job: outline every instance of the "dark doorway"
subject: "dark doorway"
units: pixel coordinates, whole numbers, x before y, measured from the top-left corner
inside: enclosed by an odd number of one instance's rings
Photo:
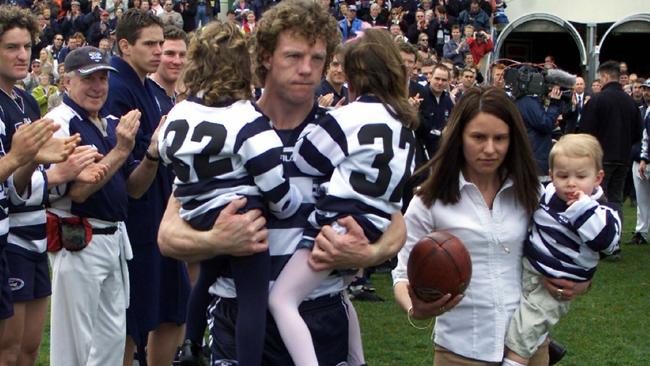
[[[635,73],[640,76],[645,77],[650,77],[650,64],[644,49],[648,44],[648,40],[650,37],[650,33],[619,33],[611,32],[604,41],[600,51],[599,60],[601,63],[609,60],[624,61],[628,64],[628,69],[630,73]]]
[[[578,46],[568,32],[517,32],[516,30],[509,34],[501,49],[501,58],[507,58],[523,62],[529,62],[537,64],[543,63],[545,56],[550,55],[554,56],[557,67],[574,74],[582,74],[582,70],[580,60],[580,55]]]

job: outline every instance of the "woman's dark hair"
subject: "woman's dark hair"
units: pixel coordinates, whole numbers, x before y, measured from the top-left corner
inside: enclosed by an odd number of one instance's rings
[[[522,118],[515,104],[502,89],[490,87],[488,88],[473,88],[466,92],[452,111],[446,128],[443,134],[440,147],[434,157],[419,170],[416,174],[429,171],[429,176],[421,186],[417,194],[426,206],[430,207],[434,201],[439,200],[444,204],[455,204],[460,200],[459,179],[460,170],[466,165],[463,150],[463,133],[468,123],[476,117],[481,112],[493,115],[506,123],[509,128],[509,147],[504,160],[499,169],[500,177],[504,180],[509,176],[513,181],[516,201],[531,215],[538,204],[539,183],[536,170],[536,166]]]
[[[402,62],[398,47],[391,39],[387,31],[379,29],[367,29],[362,36],[346,44],[344,48],[343,64],[349,87],[356,95],[370,94],[376,96],[384,105],[389,113],[409,128],[416,130],[419,121],[417,112],[408,101],[408,76]]]

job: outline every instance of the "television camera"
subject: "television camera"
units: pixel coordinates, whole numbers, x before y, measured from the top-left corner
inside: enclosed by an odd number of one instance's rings
[[[537,66],[525,64],[508,67],[504,74],[504,79],[506,86],[515,98],[528,95],[544,97],[549,93],[552,87],[556,85],[560,87],[561,91],[560,101],[567,103],[571,103],[572,95],[572,89],[576,80],[576,76],[560,69],[547,69]]]

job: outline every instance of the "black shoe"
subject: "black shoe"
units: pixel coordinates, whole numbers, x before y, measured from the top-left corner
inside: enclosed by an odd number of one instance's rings
[[[566,355],[567,351],[566,347],[555,340],[551,339],[549,343],[548,351],[549,355],[549,365],[555,365]]]
[[[203,351],[201,346],[188,339],[183,342],[178,358],[178,365],[183,366],[208,366],[207,360],[203,356]]]
[[[602,252],[598,253],[600,254],[600,258],[610,262],[617,262],[621,260],[622,256],[621,249],[619,248],[609,255],[605,254]]]
[[[631,245],[643,245],[647,244],[647,241],[640,233],[636,232],[631,238],[630,240],[626,242],[626,244]]]
[[[367,291],[361,291],[353,293],[350,294],[350,298],[354,300],[364,301],[377,302],[384,302],[385,300],[379,296],[374,293]]]

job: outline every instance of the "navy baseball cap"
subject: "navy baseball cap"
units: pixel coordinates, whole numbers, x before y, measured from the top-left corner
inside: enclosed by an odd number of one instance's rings
[[[97,71],[104,70],[117,71],[114,67],[110,66],[108,58],[102,51],[95,47],[87,46],[75,49],[66,56],[64,64],[65,73],[75,71],[81,76],[87,76]]]

